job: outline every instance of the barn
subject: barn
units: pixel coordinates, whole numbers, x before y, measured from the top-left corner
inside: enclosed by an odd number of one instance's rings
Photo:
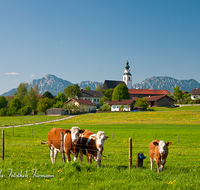
[[[47,115],[68,115],[68,110],[61,108],[50,108],[52,109],[47,109],[46,114]]]
[[[163,106],[166,107],[170,107],[174,105],[174,100],[168,96],[166,95],[161,95],[163,96],[158,96],[146,97],[147,101],[147,102],[149,105],[149,107],[159,107]]]

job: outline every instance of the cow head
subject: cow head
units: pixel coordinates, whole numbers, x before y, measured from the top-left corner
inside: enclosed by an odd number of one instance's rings
[[[77,144],[79,137],[79,133],[82,133],[86,130],[82,129],[79,129],[79,127],[72,127],[71,130],[66,131],[66,132],[71,134],[71,137],[72,141],[74,144],[75,146]]]
[[[105,132],[101,131],[98,131],[96,137],[96,145],[98,150],[101,151],[104,145],[105,141],[108,137],[109,136],[105,136]]]
[[[166,154],[166,152],[168,148],[167,147],[171,145],[171,142],[169,142],[165,143],[165,142],[161,140],[162,141],[157,142],[156,140],[153,144],[156,146],[158,146],[159,153],[162,155]]]

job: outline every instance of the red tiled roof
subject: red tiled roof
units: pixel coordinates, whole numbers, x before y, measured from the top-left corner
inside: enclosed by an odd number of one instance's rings
[[[119,100],[121,101],[117,100],[113,100],[109,102],[109,105],[129,105],[133,103],[135,101],[132,99],[127,99],[125,100]]]
[[[69,101],[73,100],[81,104],[90,105],[96,106],[96,104],[91,102],[90,100],[78,99],[74,99],[73,98],[69,99],[69,100],[64,103],[66,103],[71,102]]]
[[[162,90],[148,89],[127,89],[129,90],[129,94],[142,94],[146,95],[144,94],[151,95],[167,95],[171,93],[167,90]]]
[[[163,96],[156,96],[148,97],[144,97],[148,100],[146,101],[156,101],[166,96],[171,99],[173,98],[171,98],[166,95],[161,95]]]

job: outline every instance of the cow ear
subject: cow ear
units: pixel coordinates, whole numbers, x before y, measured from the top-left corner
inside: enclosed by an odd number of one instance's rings
[[[78,131],[80,132],[78,133],[82,133],[86,130],[82,129]]]
[[[105,136],[105,141],[108,137],[109,136]]]
[[[158,146],[158,142],[156,141],[152,143],[156,146]]]
[[[72,130],[65,130],[65,131],[67,134],[72,132],[70,131]]]
[[[167,142],[166,145],[169,146],[171,145],[171,142]]]

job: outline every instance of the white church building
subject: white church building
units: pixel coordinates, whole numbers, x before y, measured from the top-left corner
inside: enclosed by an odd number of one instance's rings
[[[124,72],[123,76],[123,80],[125,83],[128,89],[132,89],[132,76],[130,72],[130,68],[128,60],[128,57],[127,60]]]

